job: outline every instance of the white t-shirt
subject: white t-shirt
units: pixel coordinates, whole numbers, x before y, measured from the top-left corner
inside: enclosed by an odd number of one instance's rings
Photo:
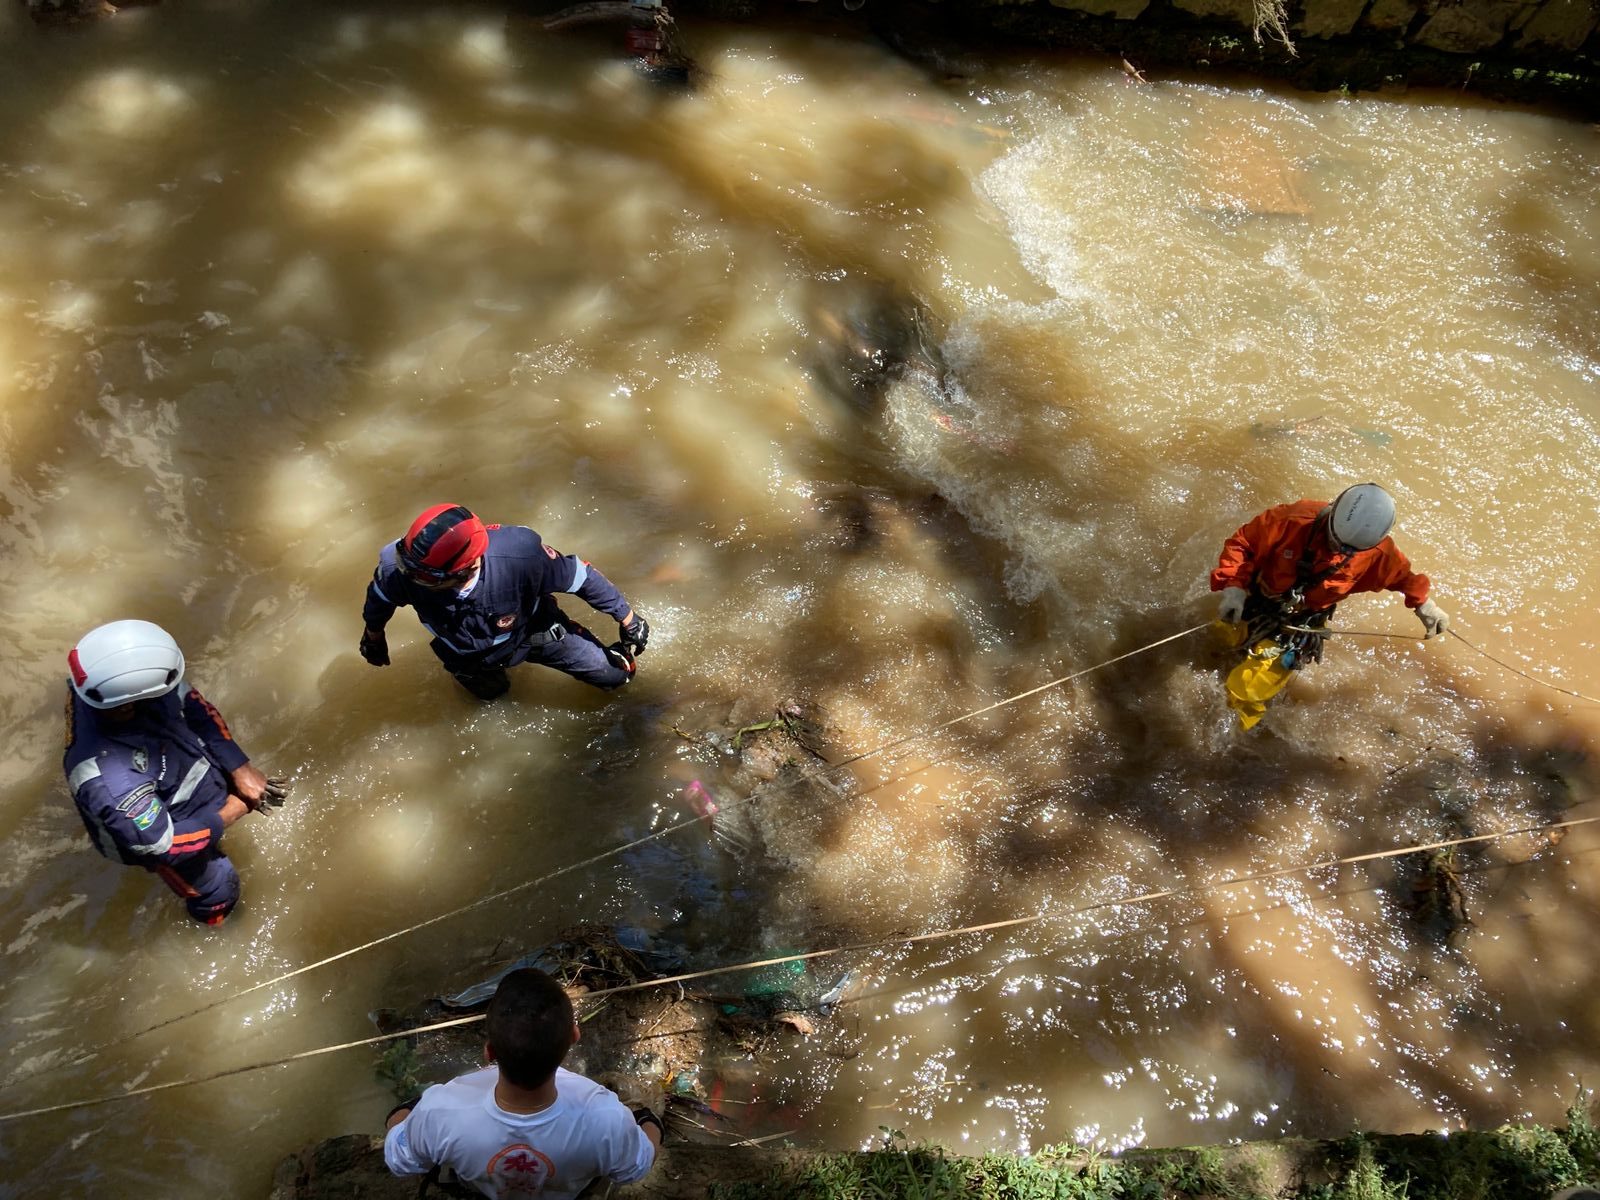
[[[491,1066],[428,1088],[404,1121],[388,1131],[385,1141],[385,1163],[395,1175],[422,1175],[436,1165],[449,1165],[460,1178],[491,1197],[573,1197],[596,1178],[604,1176],[625,1184],[642,1178],[653,1164],[654,1147],[629,1110],[613,1092],[577,1074],[558,1068],[556,1075],[557,1100],[551,1107],[530,1116],[501,1110],[493,1096],[499,1068]]]

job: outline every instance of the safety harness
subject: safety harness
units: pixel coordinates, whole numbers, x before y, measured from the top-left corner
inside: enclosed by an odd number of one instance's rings
[[[1327,625],[1337,608],[1337,603],[1320,610],[1308,610],[1305,605],[1305,594],[1340,571],[1353,555],[1343,551],[1323,570],[1314,572],[1317,538],[1325,533],[1327,517],[1323,515],[1312,523],[1296,568],[1296,582],[1293,588],[1277,597],[1268,596],[1253,587],[1245,605],[1244,616],[1250,634],[1244,645],[1251,646],[1262,640],[1271,640],[1284,648],[1283,665],[1298,670],[1308,662],[1319,662],[1327,634],[1314,631]]]

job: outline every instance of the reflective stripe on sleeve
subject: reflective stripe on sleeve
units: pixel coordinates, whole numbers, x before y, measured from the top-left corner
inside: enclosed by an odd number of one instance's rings
[[[127,847],[131,852],[138,855],[155,856],[165,855],[171,848],[174,840],[174,827],[170,818],[163,814],[166,826],[162,836],[154,843],[139,845],[134,845]]]
[[[573,594],[577,593],[587,579],[589,564],[579,558],[574,578],[565,591]]]
[[[192,765],[169,802],[169,807],[174,808],[181,805],[190,798],[211,767],[209,760],[202,758]]]
[[[69,788],[75,796],[78,790],[89,781],[101,777],[102,771],[98,764],[97,758],[91,757],[78,764],[71,772],[68,777]]]

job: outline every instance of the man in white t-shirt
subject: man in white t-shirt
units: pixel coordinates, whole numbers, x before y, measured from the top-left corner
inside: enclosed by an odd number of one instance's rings
[[[580,1036],[571,1001],[557,982],[541,970],[526,968],[511,972],[501,981],[487,1009],[485,1059],[489,1066],[426,1089],[413,1107],[398,1109],[389,1117],[384,1151],[386,1164],[395,1175],[420,1175],[442,1165],[489,1197],[574,1197],[596,1178],[606,1177],[620,1183],[637,1181],[651,1169],[662,1134],[661,1120],[645,1106],[631,1111],[613,1092],[559,1065]]]

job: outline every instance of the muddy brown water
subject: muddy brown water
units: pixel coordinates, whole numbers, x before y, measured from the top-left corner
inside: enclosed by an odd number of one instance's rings
[[[494,7],[209,3],[136,10],[87,29],[42,31],[0,8],[0,488],[6,744],[0,755],[0,1099],[8,1112],[226,1068],[369,1035],[368,1012],[460,987],[577,922],[618,922],[668,937],[697,965],[975,923],[1426,840],[1596,813],[1586,767],[1595,709],[1505,672],[1461,643],[1346,638],[1246,737],[1222,706],[1218,652],[1196,635],[857,766],[833,797],[802,789],[725,817],[726,840],[697,825],[140,1038],[147,1026],[676,823],[687,778],[730,786],[732,767],[678,732],[733,731],[794,700],[825,716],[835,758],[869,749],[1206,620],[1205,574],[1224,535],[1264,505],[1376,478],[1399,497],[1399,538],[1468,639],[1511,665],[1595,696],[1600,151],[1589,126],[1429,97],[1348,100],[1161,79],[1142,86],[1103,62],[1009,61],[949,80],[874,45],[750,27],[685,30],[704,74],[691,92],[658,89],[635,76],[604,29],[551,35]],[[739,1087],[745,1128],[850,1148],[889,1128],[967,1148],[1153,1144],[1557,1119],[1580,1082],[1600,1076],[1593,938],[1600,902],[1589,828],[1552,847],[1525,839],[1462,855],[1469,930],[1418,924],[1405,872],[1381,862],[855,957],[846,1050],[775,1049]],[[297,780],[291,806],[229,832],[246,899],[221,931],[191,929],[155,881],[92,854],[58,772],[65,651],[86,627],[125,615],[165,622],[255,760]],[[378,673],[355,655],[361,594],[379,547],[440,498],[529,525],[608,572],[656,628],[638,682],[614,697],[527,668],[504,703],[479,707],[441,675],[407,613],[392,624],[393,667]],[[390,1101],[365,1050],[0,1127],[0,1195],[260,1194],[279,1156],[319,1136],[377,1127]],[[1345,627],[1416,634],[1397,598],[1363,597],[1340,609]]]

